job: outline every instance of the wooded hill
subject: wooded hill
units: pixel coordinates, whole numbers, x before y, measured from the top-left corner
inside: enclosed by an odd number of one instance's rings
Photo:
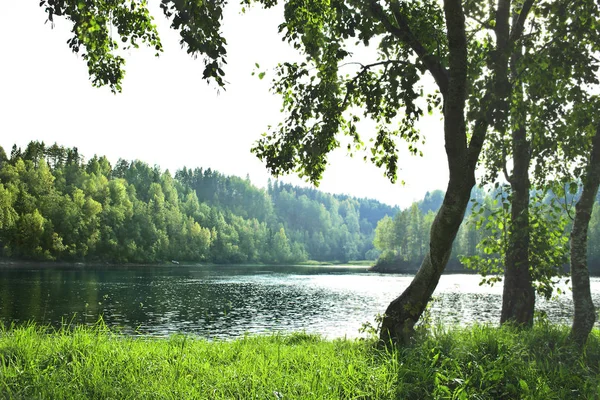
[[[309,260],[346,262],[352,260],[376,259],[379,254],[373,247],[374,229],[378,221],[386,215],[393,215],[399,210],[374,200],[327,194],[317,190],[292,186],[274,181],[265,190],[253,186],[248,179],[224,175],[210,169],[182,169],[173,174],[139,161],[119,160],[113,167],[104,156],[84,160],[77,149],[32,142],[23,150],[14,146],[9,157],[0,147],[0,257],[11,259],[136,263],[166,262],[170,260],[219,263],[294,263]]]
[[[464,266],[487,276],[502,273],[506,253],[507,239],[510,216],[509,197],[510,189],[505,186],[499,185],[488,191],[476,186],[472,191],[470,204],[467,209],[464,221],[453,244],[452,253],[446,270],[466,272]],[[385,216],[376,227],[374,245],[381,253],[374,270],[392,272],[416,272],[428,249],[430,228],[444,197],[443,191],[437,190],[426,194],[423,200],[418,202],[392,216]],[[530,219],[531,229],[531,242],[530,261],[537,269],[555,273],[566,270],[568,266],[569,237],[572,227],[572,218],[574,214],[574,206],[581,194],[581,186],[569,184],[561,197],[551,191],[543,192],[531,191]],[[588,261],[591,272],[600,276],[600,193],[596,199],[589,228]]]
[[[403,210],[372,200],[324,193],[315,189],[298,187],[271,180],[265,190],[253,186],[248,177],[244,179],[201,168],[179,170],[174,175],[140,161],[119,160],[114,167],[105,157],[94,157],[86,161],[76,150],[32,141],[23,151],[14,145],[9,158],[0,147],[0,257],[7,259],[139,263],[178,261],[224,263],[295,263],[310,260],[337,262],[378,259],[377,270],[415,273],[428,249],[430,228],[445,193],[438,190],[426,194],[424,199]],[[507,208],[501,187],[487,193],[478,187],[473,190],[471,204],[453,246],[453,252],[448,267],[449,271],[465,271],[463,263],[488,274],[501,272],[505,247]],[[573,205],[579,193],[562,200],[549,193],[537,198],[532,192],[533,257],[552,268],[565,263],[571,222],[566,209]],[[600,274],[600,205],[597,201],[590,225],[588,255],[591,271]]]

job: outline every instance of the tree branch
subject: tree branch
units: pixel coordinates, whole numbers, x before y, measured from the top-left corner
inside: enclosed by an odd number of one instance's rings
[[[564,194],[564,204],[563,208],[565,211],[568,217],[571,221],[574,221],[574,217],[571,214],[572,203],[574,200],[574,195],[570,205],[568,201],[567,191],[566,188],[563,190]]]
[[[504,146],[502,148],[502,158],[503,156],[502,163],[502,168],[503,174],[507,182],[512,185],[512,179],[510,175],[508,173],[506,163],[506,150]]]
[[[508,105],[507,98],[510,93],[510,83],[508,79],[508,42],[509,36],[510,0],[499,0],[496,12],[495,24],[496,46],[493,62],[494,80],[491,88],[487,90],[481,103],[485,108],[485,112],[476,120],[468,150],[469,165],[474,168],[478,160],[488,128],[494,121],[494,114],[499,110],[507,114]]]
[[[493,112],[494,108],[491,103],[491,93],[489,89],[484,96],[481,103],[487,109],[483,115],[476,119],[468,149],[468,153],[469,165],[471,168],[475,168],[479,158],[488,128],[493,118]]]
[[[509,43],[513,44],[520,39],[525,27],[525,22],[532,7],[535,1],[536,0],[525,0],[520,12],[518,18],[515,19],[511,28],[511,31],[509,39]]]
[[[508,78],[508,62],[509,54],[510,16],[511,0],[499,0],[495,15],[495,22],[496,48],[494,53],[492,70],[494,71],[494,78],[492,87],[487,90],[481,103],[485,109],[475,123],[468,151],[469,163],[470,167],[475,167],[479,157],[487,131],[490,125],[494,123],[494,114],[498,111],[507,116],[508,111],[508,98],[511,88]],[[525,0],[528,2],[534,0]]]
[[[398,26],[394,25],[390,20],[377,0],[371,0],[371,9],[375,17],[384,25],[386,29],[414,51],[434,78],[443,96],[447,94],[449,77],[448,72],[444,66],[442,66],[438,58],[428,52],[422,44],[414,35],[410,29],[406,18],[399,8],[397,1],[391,1],[391,7]]]
[[[364,65],[359,62],[348,62],[339,66],[341,67],[349,65],[360,65],[361,71],[356,74],[353,79],[346,83],[346,93],[340,108],[342,112],[346,108],[351,94],[354,90],[354,85],[356,81],[370,69],[374,67],[381,66],[387,66],[391,64],[398,64],[409,65],[409,63],[399,60],[386,60]]]
[[[468,18],[473,20],[479,24],[482,27],[486,29],[493,30],[493,26],[489,23],[491,22],[489,18],[487,21],[483,21],[475,17],[471,16],[465,16]]]

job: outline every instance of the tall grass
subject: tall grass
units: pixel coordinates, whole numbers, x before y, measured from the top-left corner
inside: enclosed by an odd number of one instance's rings
[[[478,326],[445,330],[439,327],[422,335],[412,346],[393,350],[378,348],[374,340],[325,340],[316,336],[300,333],[290,335],[248,336],[234,340],[213,342],[182,335],[161,339],[120,335],[100,324],[92,328],[79,327],[55,330],[33,325],[0,329],[0,398],[87,399],[419,399],[567,399],[574,398],[591,399],[600,397],[600,382],[598,375],[600,355],[598,330],[594,332],[584,353],[579,352],[567,342],[568,329],[543,323],[530,330]]]

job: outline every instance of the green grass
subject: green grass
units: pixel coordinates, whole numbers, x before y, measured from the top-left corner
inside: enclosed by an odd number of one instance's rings
[[[282,399],[568,399],[572,398],[591,399],[600,397],[599,365],[600,361],[599,333],[595,330],[583,355],[567,343],[568,328],[544,324],[527,331],[481,326],[445,330],[438,328],[425,334],[412,346],[392,351],[378,348],[373,340],[326,340],[308,334],[249,336],[235,340],[211,342],[186,336],[174,336],[164,339],[121,336],[100,324],[95,327],[54,330],[31,325],[0,330],[0,398],[13,399],[41,398],[46,399]]]

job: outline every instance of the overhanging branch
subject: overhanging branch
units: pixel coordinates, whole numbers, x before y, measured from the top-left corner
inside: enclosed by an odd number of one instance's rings
[[[399,60],[386,60],[367,64],[363,64],[359,62],[350,62],[342,64],[340,67],[348,65],[360,65],[361,69],[352,79],[346,83],[346,93],[340,107],[340,111],[344,111],[348,104],[351,94],[354,90],[354,86],[358,79],[366,73],[369,69],[379,66],[386,66],[393,64],[409,65],[410,63]]]
[[[395,36],[403,43],[409,47],[415,52],[421,61],[432,75],[438,86],[442,95],[446,95],[448,90],[448,84],[449,78],[447,69],[442,65],[437,57],[429,53],[418,39],[414,35],[409,27],[407,18],[400,10],[397,1],[391,1],[392,12],[398,25],[393,24],[388,17],[382,7],[377,0],[371,0],[371,9],[375,17],[384,25],[387,30]]]
[[[520,39],[525,27],[525,22],[532,7],[535,1],[536,0],[525,0],[522,7],[520,12],[518,18],[515,19],[511,28],[511,31],[509,39],[509,43],[513,44]]]

